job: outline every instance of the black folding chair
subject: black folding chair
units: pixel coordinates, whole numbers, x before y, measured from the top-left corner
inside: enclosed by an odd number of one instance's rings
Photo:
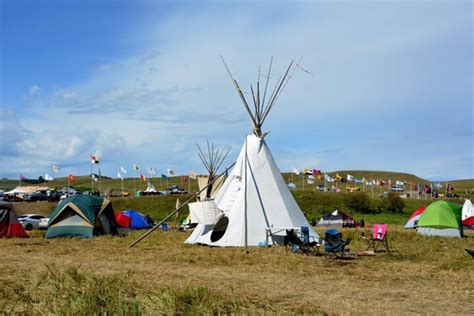
[[[293,229],[286,229],[286,235],[284,239],[284,244],[287,250],[292,250],[290,251],[306,254],[318,254],[321,246],[321,241],[308,234],[300,233]]]

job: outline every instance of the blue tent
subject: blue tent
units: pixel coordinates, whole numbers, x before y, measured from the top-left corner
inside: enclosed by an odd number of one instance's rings
[[[150,228],[151,226],[147,221],[142,214],[134,210],[124,210],[126,211],[117,212],[115,215],[117,223],[121,228],[140,229],[146,228]]]

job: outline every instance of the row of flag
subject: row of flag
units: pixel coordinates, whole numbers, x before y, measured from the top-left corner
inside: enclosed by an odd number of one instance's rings
[[[390,186],[394,185],[399,186],[406,186],[408,183],[404,181],[397,180],[393,181],[391,179],[387,180],[367,179],[363,176],[360,180],[351,174],[347,174],[345,178],[337,173],[335,176],[331,176],[322,172],[318,169],[313,169],[305,168],[301,171],[294,167],[293,166],[292,171],[295,175],[306,176],[308,184],[314,184],[316,174],[318,180],[323,180],[330,183],[341,182],[352,182],[356,184],[362,184],[368,186]],[[432,189],[440,189],[444,186],[439,182],[432,183],[431,185],[412,182],[411,185],[419,191],[423,191],[427,193],[431,193]],[[446,191],[450,192],[454,191],[454,187],[448,183],[446,187]]]

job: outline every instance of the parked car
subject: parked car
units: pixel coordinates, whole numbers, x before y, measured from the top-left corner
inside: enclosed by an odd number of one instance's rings
[[[390,186],[389,192],[395,192],[399,193],[400,192],[404,192],[404,187],[402,186],[392,186],[391,188]]]
[[[324,184],[320,184],[316,186],[317,193],[318,192],[327,192],[328,190]]]
[[[167,189],[170,193],[170,194],[174,195],[172,194],[187,194],[188,192],[179,186],[178,185],[174,185],[172,186],[171,186]]]
[[[38,225],[38,229],[42,230],[46,230],[48,228],[49,218],[50,217],[43,217],[45,218],[41,218]]]
[[[41,189],[27,195],[24,195],[24,201],[28,202],[47,201],[59,201],[60,197],[60,195],[57,191],[53,190]]]
[[[42,218],[45,218],[45,216],[37,214],[25,214],[18,217],[19,221],[26,230],[38,229],[39,227],[39,223]]]

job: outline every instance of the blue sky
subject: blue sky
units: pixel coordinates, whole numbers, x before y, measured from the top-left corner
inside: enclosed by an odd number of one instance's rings
[[[267,68],[270,57],[274,57],[274,78],[282,71],[290,60],[303,56],[302,66],[314,74],[296,71],[263,128],[271,133],[266,139],[281,170],[309,167],[328,171],[346,169],[390,170],[414,173],[433,180],[474,178],[473,121],[473,41],[472,26],[473,6],[471,2],[277,2],[266,2],[54,1],[14,1],[2,0],[1,4],[0,37],[1,177],[36,177],[50,171],[52,163],[62,166],[62,173],[84,174],[89,172],[89,155],[99,154],[103,173],[114,177],[122,164],[129,170],[134,162],[145,169],[151,166],[162,172],[171,167],[183,174],[192,171],[203,172],[194,145],[210,139],[218,144],[232,146],[229,162],[238,155],[245,133],[251,132],[251,125],[219,58],[219,53],[224,56],[245,88],[255,81],[258,67]]]

